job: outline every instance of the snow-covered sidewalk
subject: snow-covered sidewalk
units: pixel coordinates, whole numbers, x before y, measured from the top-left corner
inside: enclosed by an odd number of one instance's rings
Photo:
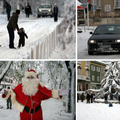
[[[60,100],[52,99],[52,98],[48,100],[42,101],[42,105],[40,106],[42,106],[43,114],[43,119],[46,120],[70,120],[72,119],[66,116],[60,116],[61,111],[62,112],[64,113],[65,111],[65,107],[63,106],[63,102]],[[12,110],[8,109],[6,109],[6,101],[1,98],[1,95],[0,97],[0,105],[4,106],[3,107],[3,109],[0,109],[0,120],[18,120],[19,118],[19,112],[16,108],[15,109],[13,105]]]
[[[120,108],[120,104],[113,104],[113,107],[109,107],[109,105],[104,103],[92,103],[88,104],[87,105],[86,100],[83,102],[79,101],[77,104],[77,120],[119,120],[120,118],[120,112],[119,114]]]
[[[33,46],[37,43],[34,42],[39,41],[39,42],[45,39],[41,39],[43,36],[43,38],[51,33],[51,31],[53,31],[56,27],[57,26],[60,24],[63,19],[61,18],[59,18],[58,22],[54,22],[53,18],[34,18],[36,17],[27,18],[21,17],[20,19],[19,17],[18,24],[20,28],[22,27],[24,28],[27,35],[28,35],[28,39],[25,40],[25,45],[24,49],[27,45],[32,46]],[[7,22],[5,18],[5,16],[3,16],[0,20],[0,45],[2,45],[2,47],[0,47],[0,59],[13,59],[17,58],[22,59],[19,53],[19,56],[18,54],[20,50],[18,49],[9,49],[9,39],[8,32],[6,26],[7,26]],[[15,33],[14,46],[17,47],[18,45],[19,39],[19,37],[16,30]],[[23,55],[25,51],[27,51],[28,48],[31,48],[29,47],[27,47],[27,48],[23,50]]]

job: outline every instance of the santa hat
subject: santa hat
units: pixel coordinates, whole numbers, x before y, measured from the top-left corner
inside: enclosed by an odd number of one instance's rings
[[[31,75],[35,78],[39,78],[35,70],[32,69],[28,70],[25,74],[25,76],[26,78]]]

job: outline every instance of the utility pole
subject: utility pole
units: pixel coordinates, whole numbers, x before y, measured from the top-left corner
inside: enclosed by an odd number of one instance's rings
[[[89,3],[87,1],[87,19],[88,29],[89,31]]]

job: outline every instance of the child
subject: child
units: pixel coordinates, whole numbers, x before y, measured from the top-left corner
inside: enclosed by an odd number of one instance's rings
[[[24,29],[25,28],[20,28],[18,32],[18,33],[20,37],[18,47],[19,49],[22,44],[22,47],[25,46],[25,36],[28,40],[28,37],[25,32]]]

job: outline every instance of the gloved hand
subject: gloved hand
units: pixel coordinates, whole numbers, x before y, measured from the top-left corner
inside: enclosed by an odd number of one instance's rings
[[[62,87],[59,91],[59,96],[67,95],[69,92],[69,90],[63,90],[63,89]]]

